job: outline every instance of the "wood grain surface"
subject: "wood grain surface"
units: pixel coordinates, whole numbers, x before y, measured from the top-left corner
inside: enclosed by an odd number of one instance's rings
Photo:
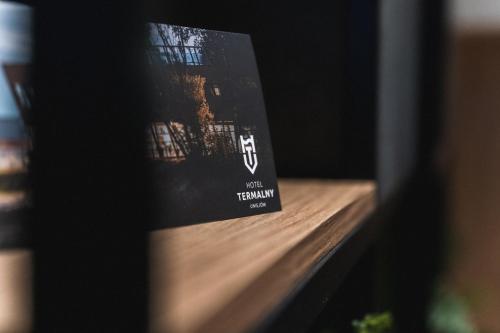
[[[31,285],[31,267],[32,255],[30,251],[26,250],[19,250],[0,250],[0,333],[27,333],[31,331],[32,312]]]
[[[154,231],[151,236],[151,332],[244,332],[254,327],[291,294],[303,282],[312,275],[320,260],[353,232],[375,207],[375,186],[373,182],[349,181],[284,180],[279,183],[283,209],[281,212]]]

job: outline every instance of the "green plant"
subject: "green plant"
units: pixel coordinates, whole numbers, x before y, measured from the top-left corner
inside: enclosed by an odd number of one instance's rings
[[[444,288],[438,288],[435,293],[434,299],[432,303],[428,319],[428,324],[433,332],[442,333],[478,333],[470,317],[468,305],[466,301],[457,294]]]
[[[367,314],[363,319],[359,320],[353,320],[352,325],[356,333],[388,333],[392,331],[393,325],[393,318],[391,312],[386,312],[378,314]]]

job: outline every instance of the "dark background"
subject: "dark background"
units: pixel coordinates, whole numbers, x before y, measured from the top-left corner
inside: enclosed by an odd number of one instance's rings
[[[152,21],[250,34],[254,47],[264,92],[278,176],[283,177],[310,177],[375,178],[375,96],[377,52],[377,1],[237,1],[200,2],[189,1],[152,1],[148,13]]]

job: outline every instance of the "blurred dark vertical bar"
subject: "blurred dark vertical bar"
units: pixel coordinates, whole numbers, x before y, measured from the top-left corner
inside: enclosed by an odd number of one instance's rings
[[[381,199],[385,200],[403,187],[415,170],[417,158],[418,104],[419,91],[418,86],[418,66],[420,59],[420,2],[416,0],[405,1],[389,0],[382,0],[380,10],[379,77],[378,88],[378,120],[377,148],[378,152],[377,167],[377,177]]]
[[[436,146],[440,138],[443,95],[444,52],[446,45],[445,30],[446,0],[405,1],[383,0],[381,11],[381,27],[382,33],[380,58],[379,116],[379,143],[378,178],[381,197],[388,226],[378,243],[378,285],[376,291],[380,310],[392,310],[397,331],[414,332],[426,332],[429,307],[440,266],[443,249],[443,201],[442,181],[436,169]]]
[[[146,191],[147,177],[143,163],[143,117],[146,110],[140,75],[141,47],[143,40],[142,8],[131,1],[67,1],[45,0],[36,6],[35,29],[35,84],[37,96],[35,113],[34,192],[35,216],[33,223],[34,237],[34,318],[35,332],[145,332],[147,324],[147,241],[145,229],[148,218]]]

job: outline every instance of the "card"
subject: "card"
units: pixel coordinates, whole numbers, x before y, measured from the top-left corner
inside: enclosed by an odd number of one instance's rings
[[[156,227],[174,226],[226,219],[278,211],[281,207],[264,101],[255,58],[249,35],[153,23],[147,26],[149,35],[146,51],[152,112],[148,114],[146,135],[148,160],[151,166],[157,201],[155,210],[158,214]]]

